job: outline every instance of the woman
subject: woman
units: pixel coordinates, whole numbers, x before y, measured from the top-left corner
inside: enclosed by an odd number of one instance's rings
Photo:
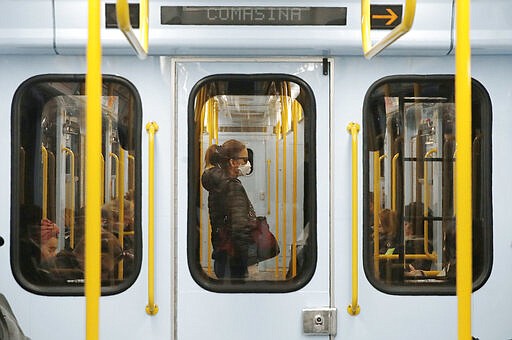
[[[248,175],[251,169],[251,165],[248,159],[248,151],[245,145],[234,139],[225,142],[221,146],[214,144],[207,149],[205,157],[206,169],[202,176],[202,185],[209,192],[208,201],[209,216],[212,229],[212,236],[214,267],[215,274],[219,278],[229,277],[234,278],[243,278],[247,276],[248,254],[252,241],[250,225],[255,223],[256,216],[252,205],[241,182],[237,177]]]

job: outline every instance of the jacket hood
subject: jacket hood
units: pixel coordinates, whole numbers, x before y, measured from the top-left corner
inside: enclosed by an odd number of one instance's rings
[[[221,192],[225,186],[229,178],[226,174],[224,170],[218,167],[211,167],[213,168],[206,169],[203,173],[201,181],[203,186],[207,191],[212,192]]]

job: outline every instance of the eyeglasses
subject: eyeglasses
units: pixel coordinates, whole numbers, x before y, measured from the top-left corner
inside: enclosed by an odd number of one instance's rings
[[[244,164],[248,162],[249,158],[247,157],[237,157],[234,159],[243,160]]]

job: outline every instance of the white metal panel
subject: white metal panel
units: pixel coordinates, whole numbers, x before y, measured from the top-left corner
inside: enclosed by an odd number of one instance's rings
[[[510,54],[512,51],[512,22],[510,19],[510,13],[512,13],[512,2],[508,0],[489,1],[483,0],[471,0],[471,33],[470,31],[472,52],[474,54]]]
[[[328,164],[329,126],[329,77],[323,76],[321,58],[316,63],[304,62],[228,62],[213,61],[209,62],[182,61],[178,59],[176,63],[176,119],[177,133],[175,141],[176,145],[176,155],[172,158],[176,160],[175,175],[175,201],[177,244],[177,293],[175,302],[177,310],[177,339],[199,339],[207,336],[209,340],[238,339],[304,339],[309,338],[302,333],[302,308],[329,306],[329,167],[324,165]],[[188,160],[188,138],[187,133],[188,97],[191,89],[197,81],[208,75],[221,73],[274,73],[295,75],[305,80],[313,89],[317,105],[316,140],[318,160],[317,171],[317,229],[318,257],[316,271],[311,281],[303,288],[295,292],[280,294],[226,294],[209,292],[198,286],[191,276],[187,264],[187,208],[188,182],[187,178]]]
[[[53,43],[53,23],[52,0],[33,0],[27,1],[7,0],[3,0],[0,4],[2,12],[2,18],[0,21],[0,54],[22,54],[26,53],[41,54],[54,54]]]
[[[359,197],[359,236],[359,303],[362,311],[358,316],[352,317],[343,309],[351,302],[350,267],[350,232],[351,202],[347,191],[350,186],[350,178],[335,176],[334,221],[336,236],[336,306],[338,310],[338,339],[410,339],[457,339],[457,298],[453,296],[400,296],[381,293],[368,282],[362,268],[362,193]],[[493,266],[490,278],[472,297],[472,334],[479,339],[510,339],[512,333],[509,312],[512,301],[509,286],[511,269],[512,233],[508,201],[504,198],[512,189],[509,172],[511,161],[509,154],[510,144],[509,137],[512,117],[509,113],[512,105],[512,91],[508,80],[512,75],[508,57],[480,57],[473,58],[472,67],[473,77],[482,83],[491,96],[493,115],[492,175],[493,189]],[[442,58],[376,58],[370,62],[357,58],[337,58],[335,83],[336,89],[333,131],[340,131],[334,149],[335,169],[347,167],[350,163],[350,139],[345,130],[349,121],[362,122],[361,112],[365,93],[372,83],[385,76],[415,74],[454,74],[454,57],[447,56]],[[363,168],[359,168],[360,193],[362,188]],[[350,83],[350,91],[345,90]]]
[[[252,56],[293,55],[297,56],[312,55],[362,55],[361,20],[361,9],[360,0],[352,0],[341,2],[332,0],[314,1],[299,1],[283,0],[278,2],[266,0],[252,1],[225,1],[214,6],[268,6],[272,7],[285,6],[347,7],[347,26],[172,26],[160,24],[160,7],[164,5],[171,6],[212,6],[212,1],[150,1],[149,18],[149,55],[221,55]],[[435,0],[427,2],[418,1],[414,25],[408,33],[383,53],[390,55],[444,55],[450,51],[451,46],[452,0]],[[55,0],[55,39],[56,49],[59,54],[85,54],[87,33],[87,2],[80,0]],[[124,37],[117,29],[102,29],[102,44],[104,54],[135,54]],[[376,42],[389,32],[389,30],[372,30],[372,39]],[[372,1],[372,5],[381,3],[399,5],[405,2],[393,0],[393,1]],[[104,2],[116,3],[112,1],[102,1],[102,13],[104,12]],[[104,28],[104,14],[101,15]]]
[[[131,56],[127,57],[104,58],[102,66],[103,73],[120,75],[134,84],[142,98],[143,115],[142,122],[142,184],[141,191],[142,197],[141,218],[143,239],[142,268],[137,280],[129,289],[122,293],[100,298],[100,339],[170,339],[172,323],[171,292],[172,251],[170,203],[168,199],[155,201],[155,248],[158,253],[155,257],[155,303],[160,307],[157,316],[146,315],[147,295],[147,137],[144,124],[151,120],[157,121],[160,129],[156,136],[155,169],[156,194],[165,197],[170,197],[170,149],[172,134],[170,111],[170,72],[163,72],[166,66],[160,62],[160,58],[150,58],[142,62]],[[33,340],[58,339],[85,339],[85,297],[71,297],[41,296],[30,293],[21,288],[14,279],[9,269],[10,261],[10,190],[1,190],[0,195],[0,234],[6,242],[0,249],[0,261],[3,265],[4,273],[0,282],[0,290],[8,299],[25,334]],[[0,107],[4,113],[10,113],[13,95],[17,87],[25,80],[37,74],[58,73],[83,74],[86,68],[84,57],[40,56],[34,63],[33,56],[0,57],[0,71],[10,77],[4,77],[0,93]],[[0,127],[0,142],[4,146],[2,166],[0,172],[5,178],[10,178],[10,114],[4,114],[4,123]]]

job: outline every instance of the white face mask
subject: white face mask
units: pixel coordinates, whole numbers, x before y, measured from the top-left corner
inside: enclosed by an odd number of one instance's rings
[[[245,176],[249,175],[249,174],[251,171],[251,165],[250,161],[247,161],[247,163],[240,165],[238,169],[240,174],[240,175]]]

